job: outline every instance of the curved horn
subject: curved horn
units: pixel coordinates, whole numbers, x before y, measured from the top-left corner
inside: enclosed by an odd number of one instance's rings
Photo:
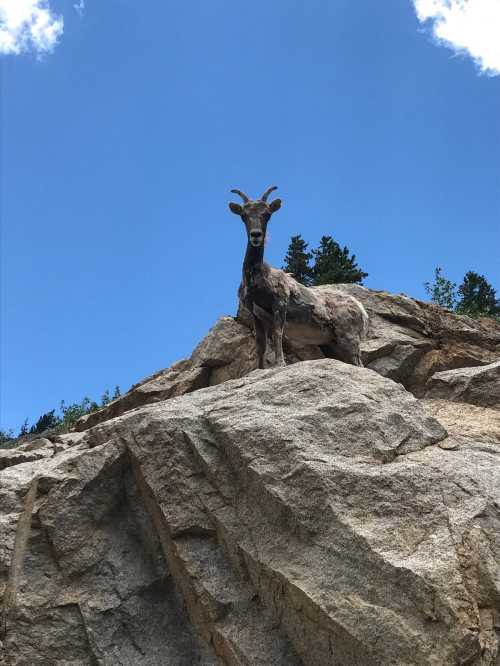
[[[250,200],[248,196],[240,190],[236,189],[232,189],[231,192],[236,194],[240,196],[244,202],[245,203],[249,202]]]
[[[261,197],[261,200],[265,202],[267,202],[267,199],[270,193],[278,188],[276,187],[278,186],[270,186]]]

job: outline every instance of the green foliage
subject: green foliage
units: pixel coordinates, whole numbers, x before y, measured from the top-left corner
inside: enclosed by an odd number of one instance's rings
[[[41,415],[35,424],[29,430],[30,434],[38,434],[43,432],[47,430],[55,428],[61,424],[61,419],[55,415],[55,409]],[[26,426],[27,428],[27,421]]]
[[[101,406],[105,406],[109,404],[111,401],[110,395],[108,389],[106,389],[101,399]]]
[[[103,394],[100,403],[92,400],[88,397],[84,397],[81,402],[77,402],[67,405],[64,400],[60,401],[59,416],[54,409],[41,415],[33,426],[29,427],[27,418],[23,424],[16,438],[12,431],[0,431],[0,447],[9,442],[16,442],[18,437],[22,437],[31,434],[40,434],[47,430],[55,430],[59,432],[65,432],[72,428],[78,419],[107,405],[113,400],[119,398],[121,395],[120,387],[116,384],[112,399],[108,388]]]
[[[465,274],[462,284],[457,288],[456,284],[444,277],[441,267],[436,267],[434,281],[424,283],[424,287],[434,303],[457,313],[475,318],[483,316],[493,317],[500,320],[500,301],[496,296],[496,291],[484,276],[470,270]]]
[[[447,279],[443,276],[441,267],[436,267],[435,272],[434,281],[423,283],[426,291],[430,297],[432,302],[440,306],[449,310],[454,310],[456,301],[456,284]]]
[[[84,397],[80,403],[73,403],[67,406],[64,401],[61,401],[60,408],[62,416],[62,421],[63,429],[66,430],[72,427],[78,419],[90,413],[94,412],[107,405],[111,402],[109,390],[107,389],[102,396],[100,404],[92,400],[88,397]],[[117,385],[115,388],[115,396],[118,392],[117,398],[120,394],[120,390]]]
[[[324,284],[347,283],[360,283],[368,274],[361,270],[356,261],[356,256],[350,252],[347,246],[343,248],[330,236],[323,236],[320,241],[319,247],[308,252],[308,244],[298,235],[292,237],[284,261],[283,270],[292,274],[297,281],[307,286]],[[309,264],[314,258],[314,266]]]
[[[29,433],[28,419],[26,418],[20,429],[18,437],[19,436],[20,437],[25,435]]]
[[[0,429],[0,449],[10,448],[15,441],[14,433],[12,429],[4,430]]]
[[[60,406],[60,411],[62,415],[62,429],[67,430],[73,426],[79,418],[91,412],[93,403],[91,401],[88,397],[84,397],[80,403],[74,403],[66,405],[64,400],[61,401]]]
[[[465,274],[462,284],[458,288],[459,299],[456,308],[457,313],[461,314],[465,314],[472,317],[487,316],[500,317],[500,301],[496,296],[496,291],[484,276],[472,271],[470,271]]]
[[[309,286],[312,282],[313,272],[309,263],[312,257],[312,253],[307,251],[308,244],[301,238],[301,234],[296,236],[292,236],[290,242],[287,253],[284,260],[285,263],[282,269],[288,273],[291,273],[296,280],[304,285]]]
[[[363,272],[357,264],[355,254],[351,255],[347,245],[343,248],[330,236],[322,236],[319,247],[311,252],[315,261],[313,269],[313,284],[318,285],[324,284],[347,283],[361,283],[363,279],[367,277],[367,273]]]
[[[0,443],[11,440],[14,438],[14,434],[12,429],[6,430],[4,430],[0,429]]]

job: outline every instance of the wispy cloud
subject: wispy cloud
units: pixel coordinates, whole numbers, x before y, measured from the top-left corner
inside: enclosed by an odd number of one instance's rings
[[[79,0],[73,4],[73,7],[77,12],[80,16],[82,16],[85,9],[85,0]]]
[[[413,0],[418,19],[425,25],[429,25],[432,29],[433,34],[439,43],[452,49],[456,52],[468,54],[476,63],[480,71],[488,75],[493,76],[500,74],[500,0]]]
[[[47,0],[0,0],[0,54],[19,54],[24,52],[33,51],[39,54],[53,51],[64,29],[64,21],[62,16],[58,16],[51,11]]]

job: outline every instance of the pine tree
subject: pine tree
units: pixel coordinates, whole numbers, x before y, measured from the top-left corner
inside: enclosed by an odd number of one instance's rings
[[[119,385],[116,385],[114,391],[114,393],[112,399],[114,400],[120,397],[121,397],[121,393]]]
[[[50,429],[57,427],[61,423],[61,419],[55,415],[55,409],[41,415],[35,424],[31,427],[29,432],[32,434],[38,434]]]
[[[446,309],[453,310],[456,302],[456,284],[445,278],[442,274],[442,267],[435,267],[435,277],[433,282],[428,282],[424,283],[425,290],[431,298],[432,302]]]
[[[60,402],[60,410],[62,414],[62,422],[65,429],[72,427],[77,420],[91,411],[99,409],[99,405],[95,402],[92,402],[88,397],[84,397],[80,403],[74,403],[66,406],[64,399]]]
[[[30,432],[28,424],[28,418],[26,418],[21,427],[19,432],[18,437],[21,437],[29,433]]]
[[[285,271],[292,274],[297,281],[307,286],[311,284],[312,280],[312,269],[309,264],[312,254],[307,251],[308,244],[302,238],[300,234],[296,236],[292,236],[290,242],[287,253],[284,260],[286,264],[281,268]]]
[[[313,285],[341,283],[361,283],[363,279],[369,276],[356,264],[356,255],[350,255],[347,245],[342,249],[338,243],[330,236],[322,236],[319,247],[311,252],[315,260],[313,270]]]
[[[500,301],[496,296],[496,291],[483,275],[478,274],[473,271],[470,271],[465,274],[462,284],[458,287],[458,292],[460,296],[456,309],[457,313],[468,315],[472,317],[487,316],[500,316]]]
[[[2,444],[4,447],[14,441],[15,437],[14,438],[14,433],[12,429],[6,430],[0,429],[0,448],[2,448]]]

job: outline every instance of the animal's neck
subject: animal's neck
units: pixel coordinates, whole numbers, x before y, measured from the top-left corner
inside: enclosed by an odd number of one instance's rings
[[[264,249],[263,245],[256,247],[249,243],[248,242],[243,266],[243,275],[248,276],[252,274],[261,270],[263,265]]]

